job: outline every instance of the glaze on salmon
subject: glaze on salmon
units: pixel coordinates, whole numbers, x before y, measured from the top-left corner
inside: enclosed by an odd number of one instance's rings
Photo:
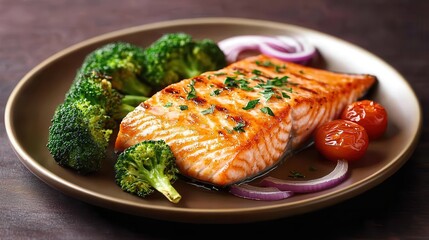
[[[286,154],[298,149],[308,142],[315,128],[321,124],[339,117],[341,111],[345,106],[362,97],[376,82],[375,76],[343,74],[316,69],[278,60],[264,55],[259,55],[236,62],[223,69],[204,73],[198,76],[175,83],[158,92],[131,112],[122,120],[115,144],[115,150],[119,152],[141,141],[150,139],[154,140],[163,139],[169,144],[176,158],[177,165],[182,175],[201,182],[222,187],[248,180],[253,178],[277,165]]]

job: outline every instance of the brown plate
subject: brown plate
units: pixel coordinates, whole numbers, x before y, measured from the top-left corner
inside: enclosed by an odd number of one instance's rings
[[[209,223],[231,223],[261,221],[296,215],[329,206],[353,197],[379,184],[398,170],[407,160],[416,146],[421,129],[421,110],[417,98],[405,79],[394,69],[381,59],[365,50],[337,38],[313,30],[286,24],[258,20],[225,18],[201,18],[170,21],[139,26],[110,33],[81,42],[54,55],[41,63],[27,74],[18,84],[10,96],[5,112],[5,124],[8,136],[13,147],[21,161],[29,170],[46,183],[64,193],[83,201],[99,206],[123,212],[157,219],[182,222]],[[380,83],[370,97],[386,106],[389,116],[389,124],[387,132],[382,139],[371,142],[366,156],[360,161],[351,165],[350,177],[337,187],[316,193],[296,195],[288,199],[277,201],[256,201],[239,198],[225,192],[210,190],[192,185],[180,180],[174,184],[183,198],[179,204],[172,204],[157,192],[146,198],[140,198],[124,192],[115,184],[113,170],[114,154],[104,162],[101,172],[90,176],[80,176],[57,165],[46,148],[48,128],[56,106],[64,100],[64,96],[85,56],[94,49],[112,41],[120,40],[146,46],[167,32],[187,32],[196,38],[206,37],[217,40],[236,35],[250,34],[271,35],[293,35],[304,37],[318,48],[321,57],[314,64],[320,67],[335,71],[353,73],[368,73],[378,77]],[[312,147],[289,159],[269,175],[285,178],[292,171],[299,171],[305,174],[308,179],[319,177],[329,172],[335,166],[321,159]],[[310,166],[318,171],[307,171]]]

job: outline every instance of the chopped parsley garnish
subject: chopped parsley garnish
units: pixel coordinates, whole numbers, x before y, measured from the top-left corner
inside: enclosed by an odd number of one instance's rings
[[[255,90],[253,88],[248,86],[249,82],[245,79],[237,79],[233,77],[227,77],[224,83],[227,88],[232,88],[237,87],[246,91],[251,91]]]
[[[246,74],[240,71],[241,70],[236,70],[234,73],[234,74],[239,75],[244,75]]]
[[[224,83],[227,88],[231,88],[239,86],[238,85],[238,83],[236,79],[232,77],[227,77],[224,82]]]
[[[279,87],[287,91],[292,92],[292,88],[285,88],[286,83],[287,84],[291,84],[288,81],[289,76],[285,76],[281,77],[277,77],[270,79],[265,82],[260,83],[255,87],[264,89],[260,92],[264,97],[264,98],[268,100],[275,94],[274,87]],[[281,95],[286,98],[291,98],[285,93]],[[279,98],[279,95],[275,97]]]
[[[188,110],[188,106],[186,105],[179,105],[179,109],[183,111],[184,110]]]
[[[282,91],[282,96],[283,98],[287,98],[290,99],[290,97],[287,93],[283,92]]]
[[[171,107],[173,104],[174,103],[168,102],[163,106],[166,107]]]
[[[241,90],[242,89],[246,91],[252,91],[255,89],[253,88],[248,86],[249,82],[248,81],[244,79],[240,79],[239,81],[238,79],[238,84]]]
[[[286,67],[285,65],[280,66],[276,65],[275,67],[275,71],[278,73],[284,72],[282,71],[287,68]]]
[[[196,90],[194,86],[195,82],[193,79],[189,85],[188,85],[190,88],[190,90],[187,95],[187,100],[193,99],[197,97],[196,94]]]
[[[220,94],[222,90],[220,89],[216,89],[214,90],[209,94],[212,96],[216,96]]]
[[[255,61],[255,62],[258,66],[269,67],[275,66],[271,61],[267,60],[266,60],[262,62],[260,61]]]
[[[286,76],[284,76],[280,78],[279,77],[275,77],[275,78],[271,79],[266,83],[269,84],[280,87],[283,86],[288,83],[288,78],[290,77]]]
[[[272,110],[268,107],[264,107],[260,109],[261,111],[262,112],[271,116],[274,116],[274,114]]]
[[[278,73],[283,72],[283,70],[287,67],[283,64],[282,66],[278,65],[275,64],[268,60],[266,60],[262,62],[260,61],[255,61],[256,65],[266,67],[274,67],[276,72]]]
[[[252,72],[254,74],[258,76],[259,76],[263,73],[261,71],[257,69],[253,69]]]
[[[247,85],[240,85],[240,88],[244,90],[245,91],[252,91],[255,89],[251,87],[250,87]]]
[[[211,105],[210,108],[206,109],[200,112],[204,115],[213,113],[215,109],[215,105]]]
[[[290,173],[289,177],[292,178],[305,178],[305,175],[302,174],[296,171],[290,171]]]
[[[241,122],[239,122],[234,128],[233,126],[233,130],[239,132],[245,132],[244,127],[245,127],[245,123]]]
[[[241,109],[248,110],[252,109],[259,103],[259,99],[254,99],[256,100],[252,100],[248,102],[246,106]]]
[[[267,88],[262,91],[261,92],[261,93],[267,101],[274,95],[274,92],[272,88]]]

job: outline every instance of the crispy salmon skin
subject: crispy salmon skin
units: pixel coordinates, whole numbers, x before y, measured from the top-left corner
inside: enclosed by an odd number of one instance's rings
[[[270,169],[281,161],[285,154],[298,149],[307,143],[316,127],[330,120],[337,118],[344,107],[362,97],[376,82],[376,77],[366,74],[343,74],[317,69],[283,61],[263,55],[259,55],[244,59],[219,70],[207,72],[200,75],[171,85],[158,92],[131,112],[122,120],[115,144],[115,150],[119,152],[141,141],[162,139],[169,144],[176,158],[176,163],[182,175],[200,182],[222,187],[248,180]]]

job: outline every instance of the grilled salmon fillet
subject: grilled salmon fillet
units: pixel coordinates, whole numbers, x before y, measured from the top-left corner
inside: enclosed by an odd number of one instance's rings
[[[357,75],[337,73],[308,67],[280,60],[263,55],[259,55],[244,59],[219,70],[207,72],[195,77],[178,82],[163,89],[141,104],[122,120],[115,144],[115,150],[119,152],[143,140],[157,140],[162,139],[168,143],[176,158],[176,163],[182,175],[214,186],[223,187],[251,179],[275,166],[289,153],[300,148],[309,141],[315,128],[328,121],[339,117],[340,113],[345,106],[361,98],[376,82],[376,77],[367,74]]]

